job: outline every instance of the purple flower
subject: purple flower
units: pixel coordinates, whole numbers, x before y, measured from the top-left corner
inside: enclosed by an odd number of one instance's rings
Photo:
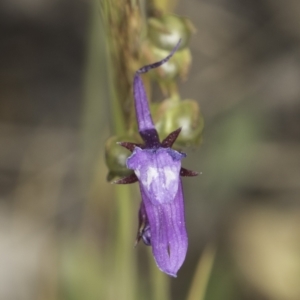
[[[128,149],[132,152],[131,156],[127,159],[127,167],[133,170],[134,174],[116,181],[115,183],[123,184],[132,183],[138,181],[140,188],[142,200],[139,212],[139,229],[137,237],[137,243],[141,238],[146,245],[151,245],[154,257],[158,267],[162,271],[176,278],[177,272],[184,262],[188,245],[188,239],[185,225],[184,210],[184,203],[181,179],[180,176],[195,176],[199,173],[185,169],[181,167],[181,161],[186,155],[171,148],[180,132],[181,128],[169,134],[161,143],[157,132],[154,126],[150,112],[147,98],[140,74],[160,66],[171,58],[179,46],[180,41],[170,54],[165,59],[150,65],[144,66],[136,72],[134,79],[134,93],[136,114],[139,132],[145,144],[135,144],[127,142],[121,142],[120,145]]]

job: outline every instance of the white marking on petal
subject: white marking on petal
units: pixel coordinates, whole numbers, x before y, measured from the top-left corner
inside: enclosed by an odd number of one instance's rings
[[[146,174],[146,180],[147,181],[143,182],[146,186],[149,191],[150,187],[150,186],[152,182],[158,178],[158,176],[159,172],[158,172],[157,168],[153,167],[149,167]]]
[[[169,188],[171,183],[175,183],[174,182],[178,177],[179,176],[173,168],[167,167],[164,169],[164,173],[166,181],[166,186],[167,190]]]

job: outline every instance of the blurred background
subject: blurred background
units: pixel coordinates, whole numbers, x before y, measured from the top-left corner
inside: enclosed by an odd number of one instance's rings
[[[106,183],[107,169],[104,162],[104,142],[110,135],[108,79],[105,39],[99,6],[87,0],[2,0],[0,4],[0,254],[0,300],[65,299],[133,299],[126,287],[138,285],[139,299],[161,299],[153,293],[147,276],[155,264],[152,258],[148,259],[149,248],[141,245],[133,249],[136,231],[139,196],[137,190],[131,202],[133,219],[119,221],[117,206],[128,204],[116,198],[119,188]],[[170,299],[186,299],[199,260],[207,244],[216,244],[216,254],[208,283],[205,299],[300,300],[300,3],[296,0],[212,0],[178,1],[174,11],[189,18],[198,30],[191,40],[193,64],[187,81],[179,85],[182,98],[195,99],[200,105],[205,121],[203,141],[200,147],[186,150],[188,156],[183,166],[203,172],[200,177],[184,181],[187,227],[189,235],[189,248],[186,260],[176,279],[170,279],[164,288],[170,287]],[[132,229],[125,248],[117,247],[113,242],[125,223]],[[126,286],[122,297],[116,295],[119,285]],[[129,252],[130,261],[122,262],[122,254]],[[138,270],[136,275],[127,272],[131,267]],[[90,59],[98,55],[97,62]]]

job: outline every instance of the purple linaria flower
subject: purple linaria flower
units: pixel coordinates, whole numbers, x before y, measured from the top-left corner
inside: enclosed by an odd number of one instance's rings
[[[180,128],[173,132],[161,142],[154,126],[150,112],[147,98],[140,74],[148,72],[150,69],[159,67],[170,59],[178,48],[180,41],[169,55],[164,59],[158,62],[143,67],[136,72],[134,79],[134,94],[136,114],[139,132],[145,144],[135,144],[127,142],[121,142],[120,145],[128,149],[132,152],[131,156],[127,159],[127,168],[134,170],[133,174],[119,180],[115,183],[124,184],[131,183],[139,181],[142,200],[139,212],[139,229],[137,237],[137,243],[141,238],[146,245],[151,245],[154,257],[158,267],[162,271],[172,276],[177,277],[177,272],[184,262],[187,250],[188,242],[187,234],[185,226],[184,209],[184,203],[182,187],[180,176],[195,176],[199,173],[185,169],[181,167],[181,161],[186,155],[171,148],[182,128]]]

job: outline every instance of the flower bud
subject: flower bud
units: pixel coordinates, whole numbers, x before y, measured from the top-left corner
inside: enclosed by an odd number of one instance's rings
[[[176,147],[185,147],[190,146],[197,145],[201,142],[202,138],[202,134],[204,125],[204,121],[200,111],[198,103],[194,100],[189,99],[178,102],[176,102],[170,99],[162,102],[160,106],[154,119],[155,124],[160,136],[161,140],[162,140],[171,132],[181,127],[182,128],[181,132],[176,141],[174,145]]]
[[[109,181],[116,177],[121,177],[129,175],[133,172],[126,167],[126,159],[131,155],[130,151],[116,143],[119,142],[139,142],[131,136],[123,136],[113,136],[109,138],[106,142],[105,147],[105,158],[106,164],[109,170],[107,177],[108,182]]]
[[[171,50],[175,47],[179,39],[181,39],[181,43],[178,50],[184,49],[188,45],[191,34],[193,30],[193,27],[191,23],[188,19],[180,17],[176,15],[170,14],[161,15],[163,16],[148,19],[148,37],[151,42],[158,48],[163,49],[169,52]]]

